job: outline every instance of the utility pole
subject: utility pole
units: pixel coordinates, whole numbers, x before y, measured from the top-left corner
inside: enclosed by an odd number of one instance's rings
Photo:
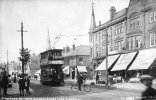
[[[24,65],[23,52],[24,47],[23,40],[23,32],[27,32],[28,31],[24,31],[23,28],[23,22],[21,22],[21,30],[18,30],[18,32],[21,32],[21,43],[22,55],[22,75],[24,79]]]
[[[106,26],[106,84],[108,87],[108,74],[109,76],[108,69],[108,30]]]
[[[7,51],[7,68],[6,69],[8,74],[9,74],[9,70],[8,61],[8,49]]]

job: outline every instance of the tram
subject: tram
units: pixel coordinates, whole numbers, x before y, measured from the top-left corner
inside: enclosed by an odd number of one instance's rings
[[[41,72],[41,77],[40,82],[41,84],[54,85],[59,85],[63,86],[64,84],[64,76],[62,66],[64,64],[64,60],[62,55],[63,51],[62,49],[52,49],[45,51],[39,54],[41,54],[40,64]]]

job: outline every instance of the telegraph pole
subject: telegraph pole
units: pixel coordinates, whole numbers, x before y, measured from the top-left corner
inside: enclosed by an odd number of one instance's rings
[[[9,71],[8,60],[8,49],[7,51],[7,69],[6,69],[9,75]]]
[[[22,55],[22,74],[24,79],[24,63],[23,52],[24,48],[23,39],[23,32],[27,32],[28,31],[24,31],[23,28],[23,22],[21,22],[21,30],[18,30],[18,32],[21,32],[21,43]]]

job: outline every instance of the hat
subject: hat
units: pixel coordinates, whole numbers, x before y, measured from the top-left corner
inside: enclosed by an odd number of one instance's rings
[[[142,75],[140,79],[141,82],[146,81],[152,81],[154,78],[152,76],[148,75]]]

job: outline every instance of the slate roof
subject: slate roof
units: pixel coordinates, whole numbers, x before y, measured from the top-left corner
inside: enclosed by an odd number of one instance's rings
[[[64,57],[74,56],[79,55],[88,55],[89,57],[89,46],[85,45],[82,45],[78,46],[74,49],[76,50],[71,50],[67,53],[64,53]]]
[[[127,11],[127,8],[124,9],[116,13],[113,19],[115,19],[120,17],[124,15],[126,15]]]

